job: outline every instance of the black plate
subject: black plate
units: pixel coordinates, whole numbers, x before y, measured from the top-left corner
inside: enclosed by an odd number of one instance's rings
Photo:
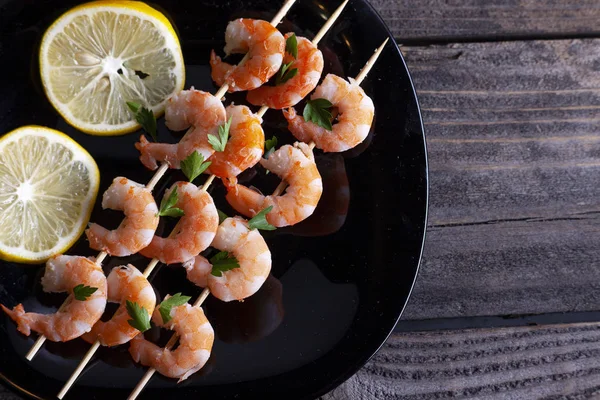
[[[156,375],[141,398],[212,398],[308,399],[326,393],[356,372],[380,347],[394,327],[408,299],[417,271],[424,239],[427,205],[427,167],[424,134],[417,100],[405,62],[394,43],[390,42],[362,86],[375,102],[376,116],[372,131],[365,145],[343,154],[318,154],[319,168],[324,177],[325,192],[316,215],[296,226],[264,234],[274,257],[272,276],[260,292],[244,303],[224,304],[211,299],[204,306],[218,336],[209,362],[205,368],[180,385]],[[142,168],[133,145],[138,134],[109,138],[84,135],[67,125],[47,102],[40,85],[36,54],[41,36],[52,21],[77,1],[0,0],[0,132],[5,133],[22,125],[40,124],[64,131],[88,149],[102,169],[101,194],[117,174],[142,182],[147,182],[152,173]],[[215,93],[208,69],[209,50],[222,48],[227,21],[241,16],[271,19],[283,0],[241,1],[206,0],[202,1],[163,1],[154,5],[171,18],[180,34],[187,68],[187,85]],[[64,343],[47,343],[31,364],[23,358],[34,339],[21,336],[4,314],[0,318],[0,373],[6,384],[33,397],[53,399],[89,346],[80,340]],[[338,21],[320,45],[325,57],[325,71],[353,78],[390,32],[367,1],[352,0]],[[68,395],[68,399],[104,399],[125,398],[145,370],[131,361],[124,347],[101,350]],[[43,294],[39,285],[42,268],[3,262],[0,266],[0,302],[11,307],[22,301],[28,310],[51,309],[61,303],[63,297]],[[311,38],[341,1],[298,0],[279,28]],[[154,284],[160,296],[178,291],[197,296],[200,290],[187,283],[181,268],[162,267],[154,277]],[[270,110],[264,124],[266,137],[275,134],[286,143],[292,141],[280,112]],[[278,182],[258,168],[243,175],[245,180],[269,193]],[[115,227],[121,217],[116,213],[102,212],[97,204],[91,219]],[[218,206],[230,214],[220,183],[210,189]],[[157,192],[160,197],[165,187],[182,176],[171,171],[160,183]],[[94,255],[83,238],[69,254]],[[143,269],[147,261],[139,256],[125,259]],[[176,141],[161,122],[160,139]],[[228,95],[228,101],[244,102],[244,95]],[[125,261],[112,258],[106,265],[106,270]],[[349,181],[350,203],[345,202],[344,187]]]

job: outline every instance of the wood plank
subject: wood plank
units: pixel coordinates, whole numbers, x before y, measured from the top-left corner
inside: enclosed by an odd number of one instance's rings
[[[589,35],[597,36],[600,32],[597,22],[600,18],[600,4],[595,0],[457,0],[450,1],[439,0],[370,0],[392,31],[394,36],[405,43],[412,41],[452,41],[486,39],[535,37],[542,38],[551,36],[560,37]]]
[[[381,350],[367,365],[348,381],[321,400],[383,400],[400,399],[423,400],[453,398],[502,399],[587,399],[600,397],[600,323],[551,326],[429,332],[393,334]]]
[[[600,302],[600,240],[598,219],[600,215],[600,111],[600,39],[577,40],[455,44],[443,46],[403,47],[420,98],[427,135],[431,182],[429,226],[422,269],[404,318],[410,319],[598,310]]]

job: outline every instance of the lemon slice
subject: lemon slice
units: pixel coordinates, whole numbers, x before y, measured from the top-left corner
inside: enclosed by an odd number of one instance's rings
[[[141,2],[133,1],[96,1],[72,8],[56,20],[45,32],[40,48],[39,59],[42,82],[48,99],[69,124],[82,131],[96,135],[119,135],[137,130],[139,126],[126,104],[127,101],[137,102],[154,111],[155,115],[160,115],[164,110],[167,99],[183,88],[185,75],[183,58],[177,35],[167,18],[156,10]]]
[[[99,170],[94,160],[87,151],[63,133],[48,128],[37,126],[25,126],[11,132],[0,138],[0,259],[28,263],[40,263],[54,255],[64,252],[79,238],[89,219],[97,195],[99,182]]]

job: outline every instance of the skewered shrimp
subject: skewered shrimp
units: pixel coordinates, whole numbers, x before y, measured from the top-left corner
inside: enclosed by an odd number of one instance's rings
[[[344,157],[339,153],[330,153],[317,156],[316,160],[323,182],[323,193],[316,209],[312,216],[302,223],[291,227],[283,234],[291,234],[299,236],[323,236],[335,233],[342,228],[348,215],[350,199],[350,188],[345,166]]]
[[[226,218],[218,228],[216,236],[211,246],[219,250],[231,253],[238,261],[240,267],[228,271],[222,272],[222,276],[218,277],[211,274],[211,266],[204,257],[198,256],[184,264],[188,279],[199,286],[208,286],[212,294],[219,299],[226,302],[234,300],[242,300],[252,295],[258,291],[269,275],[272,261],[269,249],[262,235],[256,230],[249,230],[247,221],[240,217]]]
[[[170,314],[172,318],[165,324],[157,306],[152,317],[153,322],[158,326],[173,330],[180,336],[179,345],[175,350],[164,349],[149,341],[141,334],[132,339],[129,351],[134,360],[146,366],[154,368],[163,375],[172,378],[179,378],[179,382],[184,380],[204,366],[210,355],[214,340],[214,331],[200,307],[192,307],[189,303],[172,308]]]
[[[337,120],[331,131],[325,129],[312,122],[306,121],[301,116],[297,115],[294,108],[284,109],[284,115],[288,122],[288,128],[297,139],[307,143],[312,141],[325,152],[341,152],[355,147],[367,137],[374,117],[374,105],[372,101],[364,92],[362,88],[351,79],[349,83],[336,75],[328,74],[322,83],[315,91],[311,97],[312,100],[321,98],[329,100],[338,111]]]
[[[258,106],[266,105],[270,108],[279,109],[294,106],[310,93],[317,86],[323,70],[324,63],[321,51],[309,40],[303,37],[297,37],[298,51],[297,57],[295,60],[292,55],[286,52],[283,62],[284,64],[293,63],[287,70],[298,69],[297,75],[282,84],[275,86],[262,86],[247,93],[247,100],[252,104]],[[294,33],[286,33],[285,39],[289,38]]]
[[[226,30],[226,45],[223,51],[228,55],[234,53],[248,53],[248,59],[243,65],[234,66],[224,62],[212,50],[210,63],[212,68],[211,77],[218,85],[229,84],[229,92],[249,90],[257,88],[269,80],[281,67],[285,48],[285,41],[281,33],[267,21],[241,18],[228,23]]]
[[[107,281],[100,266],[84,257],[59,255],[47,260],[44,277],[41,282],[45,292],[70,292],[69,296],[59,311],[53,314],[26,313],[21,303],[12,310],[0,304],[6,314],[18,324],[18,330],[28,337],[32,330],[44,335],[51,341],[62,342],[74,339],[89,331],[96,322],[102,317],[107,301]],[[72,293],[74,288],[80,284],[98,289],[84,300],[77,300]]]
[[[226,122],[225,108],[220,100],[208,93],[191,88],[180,92],[169,99],[166,109],[165,118],[167,127],[172,130],[179,131],[190,128],[178,144],[151,143],[142,135],[139,142],[134,145],[141,152],[140,160],[148,168],[152,170],[157,169],[157,161],[167,162],[171,168],[180,168],[180,162],[197,150],[206,160],[213,154],[214,150],[208,142],[208,134],[218,135],[218,127]]]
[[[265,208],[273,206],[272,210],[267,214],[266,218],[269,223],[277,227],[293,225],[309,217],[314,211],[320,199],[323,189],[322,180],[316,165],[312,151],[307,144],[296,142],[294,146],[288,145],[283,146],[268,157],[260,161],[262,166],[276,174],[289,184],[285,194],[278,196],[265,196],[258,192],[238,184],[228,187],[227,200],[237,211],[248,217],[252,217]]]
[[[108,322],[99,321],[93,326],[91,331],[81,337],[91,344],[97,340],[104,346],[116,346],[127,342],[137,335],[139,331],[131,326],[128,322],[130,318],[126,308],[126,302],[129,301],[137,304],[141,307],[147,310],[148,314],[152,313],[156,304],[156,297],[153,288],[146,278],[138,269],[131,265],[114,267],[107,278],[108,290],[108,302],[120,303],[120,307]]]
[[[218,214],[212,198],[207,192],[188,182],[177,182],[164,194],[167,198],[176,187],[178,196],[177,201],[174,206],[183,210],[185,215],[179,221],[179,233],[172,238],[163,238],[155,235],[151,243],[139,253],[149,258],[156,258],[165,264],[182,263],[194,257],[209,246],[215,236],[219,221]]]
[[[210,159],[211,163],[208,172],[222,178],[234,178],[245,170],[254,166],[261,158],[264,151],[264,145],[265,139],[262,127],[262,119],[256,115],[246,106],[229,105],[226,110],[227,114],[227,119],[231,118],[230,137],[224,152],[215,152]]]
[[[123,177],[116,177],[103,196],[102,205],[103,209],[123,210],[125,217],[119,227],[111,231],[95,223],[91,224],[86,233],[91,248],[100,251],[105,251],[110,255],[122,257],[134,254],[150,244],[159,222],[157,206],[150,190],[140,184]]]

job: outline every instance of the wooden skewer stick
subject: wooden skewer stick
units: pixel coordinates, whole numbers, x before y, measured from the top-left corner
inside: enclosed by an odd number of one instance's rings
[[[168,166],[165,162],[156,172],[146,186],[151,192],[168,169]],[[40,335],[34,344],[26,355],[26,359],[31,362],[37,353],[41,348],[46,340],[46,336]],[[108,255],[106,252],[102,251],[97,255],[95,262],[97,265],[101,265],[103,261]],[[61,306],[58,311],[59,312],[62,310],[66,303],[66,300]]]
[[[332,14],[323,26],[312,41],[316,46],[335,22],[347,4],[349,0],[345,0]],[[154,368],[150,368],[138,383],[128,398],[128,400],[135,400],[146,386],[156,371]],[[195,307],[200,307],[210,294],[210,290],[208,288],[204,288],[200,295],[193,305]],[[169,350],[176,344],[179,338],[177,334],[173,334],[173,335],[166,345],[165,348]],[[257,113],[259,117],[263,116],[269,108],[266,106],[262,106]],[[223,93],[217,92],[216,97],[219,97],[219,94],[223,95],[226,90]],[[209,178],[210,181],[216,177],[212,175]],[[276,25],[273,21],[272,25]]]
[[[66,394],[82,372],[100,346],[100,342],[96,341],[88,351],[57,396],[59,399],[63,399]],[[273,26],[278,25],[295,2],[297,0],[287,0],[271,22]],[[160,168],[155,174],[146,187],[152,190],[168,169],[168,163],[163,163]],[[160,261],[154,257],[143,272],[143,276],[148,278]],[[210,293],[207,287],[201,294],[194,306],[200,306]],[[216,92],[215,97],[220,98],[224,96],[230,86],[226,83]],[[39,346],[37,342],[29,353],[33,352],[32,358],[45,341],[45,337],[41,336],[39,342]],[[201,189],[206,191],[215,179],[216,175],[210,175]],[[151,377],[155,371],[149,370],[145,376],[148,375],[147,381],[142,384],[143,380],[138,383],[140,392]],[[179,338],[175,334],[167,344],[167,348],[172,348]],[[179,222],[170,233],[169,237],[174,237],[177,233],[179,229]],[[102,251],[96,261],[98,264],[108,255]],[[263,107],[259,112],[263,112],[258,116],[262,117],[269,107]],[[246,55],[243,60],[238,64],[241,65],[249,58]],[[102,252],[104,254],[101,258]],[[344,5],[349,1],[347,0]]]
[[[387,37],[384,41],[370,58],[360,72],[354,81],[359,85],[360,85],[367,75],[372,68],[378,58],[382,52],[389,39]],[[271,196],[277,196],[281,195],[287,186],[287,182],[282,181],[275,190]],[[315,148],[315,143],[311,141],[309,144],[311,150]]]

